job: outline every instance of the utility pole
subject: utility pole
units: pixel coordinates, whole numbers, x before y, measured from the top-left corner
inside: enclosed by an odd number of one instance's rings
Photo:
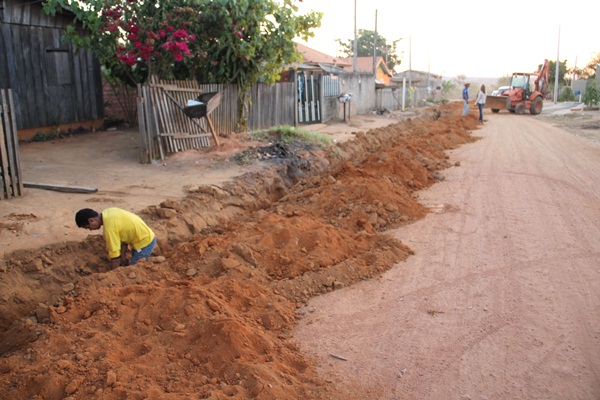
[[[558,101],[558,92],[559,72],[560,68],[559,67],[560,63],[559,59],[560,39],[560,26],[559,24],[558,37],[557,55],[556,64],[555,77],[554,98],[555,105]]]
[[[430,53],[428,53],[428,67],[427,84],[427,96],[429,97],[431,93],[430,80]]]
[[[376,79],[377,71],[377,8],[375,11],[375,32],[374,36],[373,55],[373,73]]]
[[[408,72],[409,86],[408,90],[411,91],[412,87],[412,37],[413,36],[409,35],[409,70]],[[414,98],[413,96],[410,100],[410,104],[409,105],[410,107],[414,107]],[[413,95],[414,97],[414,91],[412,91]]]
[[[577,61],[577,57],[576,55],[575,62],[575,63],[572,76],[571,82],[571,86],[572,92],[574,89],[574,84],[576,77]]]
[[[412,38],[410,34],[409,36],[409,79],[409,88],[412,87]]]
[[[357,0],[354,0],[354,36],[353,63],[353,72],[357,74]]]

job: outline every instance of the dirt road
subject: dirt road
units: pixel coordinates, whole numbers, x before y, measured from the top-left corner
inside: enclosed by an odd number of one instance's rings
[[[391,232],[416,253],[379,278],[311,299],[309,305],[312,310],[296,330],[295,337],[301,348],[316,358],[321,370],[333,374],[342,381],[368,387],[379,399],[599,399],[600,395],[600,191],[598,184],[600,173],[600,147],[595,143],[563,131],[533,117],[501,114],[487,116],[489,122],[475,133],[484,139],[449,152],[451,159],[461,165],[444,171],[445,180],[420,193],[421,202],[437,210],[420,221]],[[334,358],[332,354],[344,357],[347,361]]]

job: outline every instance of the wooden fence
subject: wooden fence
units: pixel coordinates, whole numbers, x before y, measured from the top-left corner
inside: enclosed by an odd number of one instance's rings
[[[15,114],[13,106],[12,91],[9,89],[0,89],[0,113],[1,117],[0,130],[0,183],[2,187],[0,190],[0,199],[8,199],[22,196],[23,190],[23,184],[21,174],[19,155],[18,134],[16,127],[16,123]]]
[[[199,84],[195,81],[168,81],[151,78],[149,83],[138,88],[138,120],[141,137],[141,163],[149,163],[158,159],[164,160],[168,154],[180,151],[211,146],[211,137],[213,144],[218,145],[218,134],[230,134],[234,132],[238,121],[238,89],[236,85]],[[250,105],[247,116],[247,125],[249,130],[265,129],[277,125],[295,125],[295,109],[296,89],[294,83],[278,83],[273,85],[257,84],[250,90]],[[183,111],[188,100],[197,98],[201,93],[219,92],[220,104],[210,112],[209,118],[190,118]]]

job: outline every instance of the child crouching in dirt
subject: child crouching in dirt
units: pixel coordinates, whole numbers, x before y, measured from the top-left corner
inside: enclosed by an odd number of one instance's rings
[[[76,214],[75,219],[78,227],[90,230],[97,230],[104,226],[103,234],[106,244],[108,255],[111,261],[111,268],[115,268],[121,266],[133,265],[141,259],[148,259],[152,252],[156,244],[156,238],[154,233],[140,217],[128,211],[114,207],[105,209],[100,213],[88,208],[79,210]],[[131,261],[127,261],[127,252],[128,246],[132,246],[132,256]]]

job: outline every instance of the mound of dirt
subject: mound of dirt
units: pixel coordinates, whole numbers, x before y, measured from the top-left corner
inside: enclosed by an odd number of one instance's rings
[[[291,328],[306,310],[304,306],[310,297],[377,276],[411,254],[411,249],[385,234],[385,230],[422,218],[428,211],[416,200],[416,191],[444,178],[440,171],[450,166],[444,151],[474,140],[469,132],[476,127],[475,117],[460,118],[455,110],[443,109],[428,116],[373,130],[326,151],[314,148],[286,149],[266,158],[262,173],[246,174],[228,185],[191,188],[188,197],[144,209],[143,217],[156,232],[160,249],[150,261],[108,271],[101,235],[93,235],[83,242],[48,246],[38,251],[18,251],[7,256],[0,284],[0,372],[1,398],[60,399],[218,399],[229,398],[286,399],[339,399],[360,398],[360,388],[337,387],[334,381],[318,376],[310,363],[289,339]]]

